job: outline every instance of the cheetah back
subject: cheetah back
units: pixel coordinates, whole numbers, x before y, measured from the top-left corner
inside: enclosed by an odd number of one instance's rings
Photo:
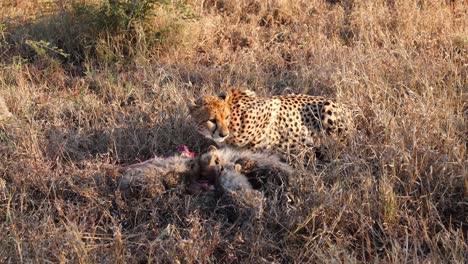
[[[268,149],[272,148],[284,152],[303,146],[319,146],[322,137],[333,137],[338,139],[346,134],[349,126],[350,120],[348,111],[341,105],[331,99],[317,96],[300,95],[275,96],[268,98],[264,98],[247,95],[235,90],[230,98],[231,116],[231,123],[229,128],[231,132],[231,136],[228,141],[229,144],[240,147],[246,146],[252,149]]]

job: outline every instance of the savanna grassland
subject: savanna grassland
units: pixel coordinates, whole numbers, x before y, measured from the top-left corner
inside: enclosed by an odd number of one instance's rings
[[[220,262],[224,263],[421,262],[465,262],[468,256],[467,239],[468,180],[467,175],[468,103],[468,8],[464,1],[344,0],[267,0],[105,1],[1,0],[0,8],[0,94],[9,110],[0,104],[0,263],[203,263]],[[207,209],[201,197],[187,195],[181,190],[168,191],[157,197],[136,197],[124,200],[116,190],[102,188],[92,179],[114,165],[131,164],[156,156],[173,154],[178,145],[184,144],[199,154],[212,143],[200,137],[189,123],[186,100],[220,92],[228,86],[246,87],[264,95],[303,93],[337,98],[352,109],[357,130],[344,149],[331,147],[331,160],[306,164],[296,159],[289,194],[293,202],[285,203],[268,199],[263,218],[253,223],[227,222],[217,210]]]

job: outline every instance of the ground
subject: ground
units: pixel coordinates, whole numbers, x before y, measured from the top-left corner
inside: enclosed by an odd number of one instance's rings
[[[81,263],[184,262],[256,263],[261,262],[446,262],[463,263],[468,253],[466,240],[467,180],[467,55],[468,43],[466,6],[463,1],[275,0],[222,1],[218,0],[156,1],[136,1],[108,6],[109,1],[25,1],[3,0],[0,5],[0,94],[12,115],[0,121],[0,262],[77,262]],[[156,197],[126,197],[114,189],[107,189],[92,180],[112,166],[133,164],[154,157],[174,154],[178,145],[185,144],[198,154],[213,143],[200,137],[188,121],[187,100],[210,94],[217,94],[226,86],[247,86],[261,96],[301,93],[335,98],[355,111],[356,135],[343,150],[330,144],[328,161],[308,165],[298,154],[287,197],[267,196],[261,218],[242,224],[225,218],[218,201],[173,190]]]

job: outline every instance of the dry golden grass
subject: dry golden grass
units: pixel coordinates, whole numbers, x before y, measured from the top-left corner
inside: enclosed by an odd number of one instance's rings
[[[468,17],[464,1],[345,0],[337,1],[307,0],[248,0],[244,1],[202,0],[175,1],[154,6],[156,16],[123,32],[94,31],[85,15],[76,16],[69,1],[21,1],[8,0],[0,2],[0,93],[14,118],[0,126],[0,262],[155,263],[258,262],[464,262],[468,254],[467,245],[468,174],[467,170],[468,112],[467,81]],[[253,223],[230,223],[202,197],[189,196],[176,191],[164,193],[161,197],[123,199],[117,191],[103,188],[91,180],[110,164],[129,164],[158,155],[173,154],[178,145],[185,144],[198,153],[210,144],[196,133],[187,120],[186,99],[218,92],[228,85],[242,85],[266,95],[294,92],[335,97],[353,108],[358,131],[347,147],[334,155],[336,159],[307,166],[297,161],[298,171],[291,181],[289,204],[267,199],[263,220]],[[51,49],[42,54],[26,43],[51,42]],[[101,1],[77,1],[97,6]],[[57,49],[71,55],[66,60]]]

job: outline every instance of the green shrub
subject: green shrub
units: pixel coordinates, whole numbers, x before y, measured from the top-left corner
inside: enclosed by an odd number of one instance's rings
[[[136,49],[145,43],[146,36],[153,31],[159,30],[151,25],[151,21],[156,15],[154,11],[155,4],[162,4],[161,0],[143,0],[139,1],[113,1],[105,2],[98,6],[73,3],[71,15],[78,23],[82,25],[79,41],[80,45],[78,53],[83,57],[90,57],[106,63],[114,63],[124,58],[132,57],[137,54]]]
[[[170,2],[163,0],[110,0],[91,4],[85,4],[73,2],[71,6],[66,7],[61,11],[38,19],[33,23],[17,27],[6,28],[6,25],[0,24],[0,49],[6,34],[14,35],[8,43],[2,45],[18,46],[23,57],[33,60],[38,57],[47,57],[77,64],[90,63],[94,64],[117,65],[132,63],[134,57],[148,58],[155,47],[162,46],[169,36],[180,34],[180,22],[189,18],[193,18],[187,6],[178,2]],[[164,15],[164,19],[155,20],[155,18]]]
[[[84,22],[88,21],[89,25],[97,33],[105,31],[106,32],[115,34],[124,33],[129,33],[135,29],[135,25],[141,23],[148,24],[150,19],[155,15],[153,11],[154,9],[154,5],[163,3],[163,1],[157,0],[124,1],[123,1],[113,1],[106,2],[97,7],[93,5],[85,5],[77,3],[73,3],[73,8],[77,16],[88,20],[81,20]]]

